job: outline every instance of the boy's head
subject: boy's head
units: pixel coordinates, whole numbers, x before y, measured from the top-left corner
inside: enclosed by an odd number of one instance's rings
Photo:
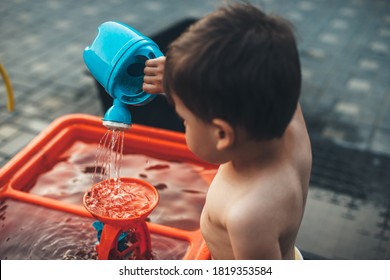
[[[223,119],[233,127],[243,129],[248,137],[259,140],[268,140],[281,137],[289,123],[295,111],[300,93],[301,81],[301,73],[299,57],[292,26],[284,19],[266,14],[250,4],[237,4],[221,8],[192,25],[189,29],[170,45],[166,57],[164,80],[164,86],[168,95],[172,94],[180,98],[188,109],[196,116],[206,123],[211,123],[214,118]]]

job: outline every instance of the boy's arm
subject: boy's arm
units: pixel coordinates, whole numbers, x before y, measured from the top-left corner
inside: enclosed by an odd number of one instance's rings
[[[154,59],[147,60],[145,64],[144,73],[144,77],[143,90],[148,93],[155,94],[164,93],[163,82],[163,78],[165,62],[165,56],[164,56]]]

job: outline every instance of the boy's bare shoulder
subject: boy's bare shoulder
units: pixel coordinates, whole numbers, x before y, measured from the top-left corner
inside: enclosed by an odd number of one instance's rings
[[[295,170],[291,167],[285,167],[274,172],[270,171],[253,181],[253,186],[249,188],[247,193],[237,199],[236,204],[231,207],[229,212],[230,220],[245,223],[249,223],[255,219],[258,223],[262,221],[265,223],[278,223],[282,222],[287,223],[288,219],[296,214],[297,216],[302,210],[304,192],[301,181]],[[250,216],[245,213],[252,213]]]
[[[311,151],[310,142],[301,112],[300,107],[286,134],[287,139],[286,143],[288,143],[284,154],[281,158],[267,165],[263,165],[262,168],[253,173],[251,178],[245,182],[249,186],[245,194],[237,198],[236,204],[230,208],[228,218],[231,224],[237,227],[248,226],[252,223],[267,226],[267,230],[274,227],[276,231],[283,232],[297,227],[300,223],[304,211],[311,169]],[[252,213],[248,216],[246,213]]]

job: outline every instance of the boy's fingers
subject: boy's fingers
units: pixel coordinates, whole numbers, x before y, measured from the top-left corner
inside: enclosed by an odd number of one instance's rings
[[[159,80],[154,77],[148,76],[144,76],[144,83],[149,84],[155,84],[159,82]]]
[[[157,93],[161,93],[159,92],[157,87],[153,85],[144,83],[143,86],[143,91],[147,92],[148,93],[154,94]]]
[[[159,63],[158,59],[149,59],[151,60],[147,60],[145,64],[146,64],[146,66],[152,67],[156,67],[160,64]]]
[[[150,67],[145,67],[144,70],[144,74],[150,76],[155,76],[156,74],[156,70]]]
[[[143,91],[149,92],[149,89],[150,85],[146,83],[143,83],[142,87]]]
[[[163,56],[164,57],[159,57],[154,59],[150,59],[146,61],[145,65],[151,67],[156,67],[163,66],[165,62],[165,57]]]

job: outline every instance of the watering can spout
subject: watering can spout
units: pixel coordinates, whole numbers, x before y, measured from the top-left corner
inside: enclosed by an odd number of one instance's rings
[[[118,129],[125,129],[130,127],[131,123],[131,116],[127,105],[141,105],[150,102],[155,96],[155,95],[144,92],[142,88],[144,75],[143,69],[147,60],[159,57],[163,55],[158,46],[150,39],[131,27],[119,22],[105,22],[99,26],[97,36],[91,45],[85,48],[83,56],[85,64],[98,82],[104,87],[106,91],[113,99],[113,105],[105,114],[102,124],[109,128]]]
[[[106,112],[103,119],[103,125],[110,129],[116,129],[121,130],[130,128],[132,119],[131,116],[130,112],[126,105],[119,100],[118,99],[114,99],[113,104]]]

